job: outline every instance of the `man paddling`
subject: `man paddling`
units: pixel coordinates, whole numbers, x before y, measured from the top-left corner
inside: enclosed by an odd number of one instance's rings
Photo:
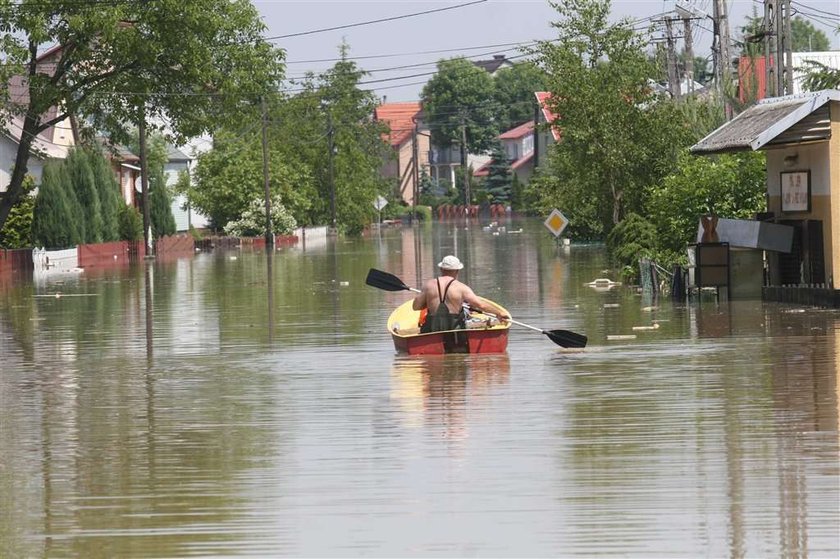
[[[413,310],[428,310],[426,319],[421,328],[421,333],[426,333],[457,329],[466,327],[465,318],[462,312],[462,306],[465,302],[472,310],[490,312],[497,315],[502,321],[510,318],[505,310],[491,302],[478,297],[469,286],[457,280],[458,274],[463,265],[458,258],[452,255],[446,255],[438,265],[440,272],[440,276],[426,281],[422,287],[420,294],[416,296],[413,302]]]

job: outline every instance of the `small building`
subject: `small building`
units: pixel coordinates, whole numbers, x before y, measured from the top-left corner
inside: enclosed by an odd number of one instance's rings
[[[181,232],[187,231],[191,228],[200,229],[208,228],[209,219],[204,215],[195,211],[192,207],[186,195],[180,193],[173,195],[171,209],[176,225],[176,231]],[[182,173],[191,174],[193,158],[174,146],[168,144],[167,151],[167,161],[164,166],[164,171],[167,186],[171,194]]]
[[[533,121],[528,121],[499,135],[499,139],[505,152],[506,159],[510,162],[512,172],[522,184],[527,184],[533,174],[534,138],[535,125]],[[492,160],[488,162],[473,174],[477,177],[487,177]]]
[[[535,96],[538,106],[537,114],[538,122],[537,131],[534,137],[534,148],[533,167],[536,169],[546,161],[548,149],[551,145],[560,141],[560,130],[557,124],[559,117],[550,107],[551,92],[535,92]]]
[[[491,76],[495,76],[499,71],[505,68],[510,68],[514,66],[514,63],[509,60],[504,54],[500,55],[494,55],[492,59],[474,61],[473,64],[478,67],[488,72]]]
[[[419,194],[419,184],[421,173],[429,173],[430,135],[421,118],[422,111],[421,102],[384,103],[375,108],[374,119],[386,123],[390,130],[385,139],[394,153],[394,157],[385,162],[382,169],[382,176],[396,179],[400,196],[407,204],[412,205]]]
[[[840,277],[840,90],[826,90],[812,93],[765,99],[746,110],[701,140],[690,149],[693,153],[706,155],[744,151],[763,151],[766,155],[768,212],[760,217],[765,221],[794,228],[791,252],[767,252],[768,267],[764,296],[785,297],[783,291],[766,287],[798,286],[835,291]]]

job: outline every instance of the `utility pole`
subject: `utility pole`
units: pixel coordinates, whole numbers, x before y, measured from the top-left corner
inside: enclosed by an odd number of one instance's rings
[[[460,149],[462,172],[462,177],[464,182],[465,200],[465,204],[468,210],[471,203],[470,182],[469,180],[467,162],[467,142],[465,116],[462,112],[461,117],[461,142]]]
[[[269,170],[268,141],[268,119],[266,102],[264,96],[261,97],[262,129],[262,155],[264,187],[265,209],[265,225],[266,229],[265,233],[266,251],[269,252],[273,251],[273,237],[271,215],[270,181]]]
[[[666,40],[667,52],[666,56],[667,64],[668,89],[673,99],[678,99],[680,96],[680,87],[676,62],[676,56],[675,43],[672,24],[673,20],[669,17],[664,18],[666,30]]]
[[[731,120],[733,111],[727,96],[731,75],[730,35],[728,21],[727,4],[727,0],[714,0],[713,8],[714,6],[713,16],[716,47],[717,63],[715,68],[719,95],[724,105],[726,120]]]
[[[328,108],[327,112],[328,134],[328,148],[329,152],[328,156],[329,168],[328,166],[330,193],[331,223],[332,231],[337,232],[336,203],[336,197],[334,177],[334,157],[335,153],[334,138],[334,131],[332,122],[331,113]]]
[[[765,0],[764,5],[764,51],[765,73],[765,97],[773,97],[777,96],[777,73],[776,64],[778,61],[775,45],[777,10],[777,4],[775,0]]]
[[[416,219],[417,215],[416,214],[419,195],[419,172],[418,149],[417,137],[418,135],[418,123],[413,118],[414,128],[413,126],[412,144],[413,180],[412,205],[412,220]]]
[[[792,15],[791,0],[783,0],[784,8],[784,71],[785,94],[789,95],[793,93],[793,75],[792,38],[791,17]]]
[[[691,23],[691,19],[686,16],[683,17],[684,33],[684,46],[685,68],[685,76],[687,84],[687,89],[686,93],[690,95],[694,93],[694,71],[693,67],[694,61],[693,40]]]
[[[143,228],[146,257],[152,257],[154,253],[151,236],[150,200],[149,191],[146,139],[145,107],[141,106],[139,112],[138,132],[140,165],[141,169],[141,197],[143,208]]]

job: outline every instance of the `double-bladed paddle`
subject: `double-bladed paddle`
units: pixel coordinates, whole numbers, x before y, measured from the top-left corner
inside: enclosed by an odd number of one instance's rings
[[[582,348],[586,346],[588,339],[585,335],[566,330],[546,330],[511,319],[506,319],[513,323],[544,334],[557,345],[568,348]],[[420,293],[420,290],[407,286],[401,279],[394,275],[383,271],[371,268],[366,279],[366,284],[373,287],[388,291],[400,291],[405,290]],[[493,314],[481,311],[487,316],[498,318]]]

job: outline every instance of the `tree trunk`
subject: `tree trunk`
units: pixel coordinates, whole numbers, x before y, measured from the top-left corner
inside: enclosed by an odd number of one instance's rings
[[[0,194],[0,230],[2,230],[11,210],[23,195],[23,183],[28,170],[28,162],[30,155],[30,150],[38,130],[38,118],[28,113],[25,117],[10,183],[7,192]]]

